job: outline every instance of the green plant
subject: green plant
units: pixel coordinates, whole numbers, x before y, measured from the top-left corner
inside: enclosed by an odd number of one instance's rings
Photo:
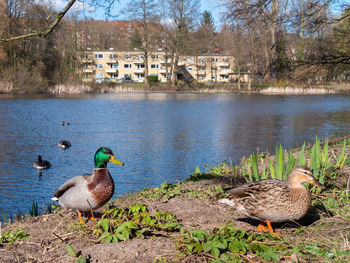
[[[152,189],[145,188],[140,194],[148,198],[153,198],[165,200],[169,200],[171,198],[184,192],[184,191],[180,186],[180,184],[175,184],[171,183],[163,182],[160,186]]]
[[[98,221],[94,234],[98,236],[98,241],[110,242],[114,243],[131,239],[135,237],[142,237],[157,231],[173,232],[180,231],[182,228],[175,215],[168,213],[164,213],[157,211],[154,215],[150,215],[147,210],[147,207],[143,204],[136,204],[124,209],[116,207],[104,210],[104,214],[101,220]]]
[[[147,77],[150,83],[154,83],[158,82],[158,76],[156,75],[148,75]]]
[[[185,233],[182,239],[178,240],[177,244],[181,252],[182,252],[186,255],[201,255],[204,257],[209,254],[211,256],[207,259],[214,259],[232,262],[240,262],[246,259],[245,255],[249,253],[268,261],[279,261],[279,257],[280,251],[288,247],[284,242],[277,243],[279,239],[269,234],[250,234],[246,231],[233,228],[230,224],[216,229],[215,229],[210,233],[200,229],[187,233]],[[273,240],[277,244],[268,246],[263,241]]]
[[[85,257],[79,254],[81,254],[81,253],[76,251],[75,249],[68,244],[67,243],[66,248],[67,254],[72,257],[75,258],[75,263],[84,263],[88,262],[88,259]]]
[[[306,165],[305,154],[305,141],[302,146],[302,148],[299,153],[298,156],[297,166],[298,165]]]
[[[7,231],[2,234],[0,232],[0,244],[5,243],[14,243],[16,240],[21,239],[25,239],[29,237],[29,236],[25,231],[20,228],[19,228],[13,233]]]
[[[32,204],[31,209],[30,207],[29,212],[30,216],[34,217],[39,216],[39,212],[38,203],[33,201]]]
[[[340,155],[338,159],[337,157],[336,167],[338,168],[342,168],[343,167],[345,162],[347,158],[346,148],[347,142],[348,141],[344,140],[343,147]]]

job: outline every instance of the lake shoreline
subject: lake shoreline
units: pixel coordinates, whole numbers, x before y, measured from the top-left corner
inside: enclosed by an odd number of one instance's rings
[[[90,85],[84,84],[72,84],[66,85],[62,84],[51,87],[44,91],[23,91],[14,89],[11,85],[0,82],[0,94],[48,94],[57,95],[90,94],[117,93],[201,93],[210,94],[221,93],[225,94],[229,93],[240,94],[253,94],[276,95],[311,95],[318,94],[322,95],[327,94],[343,94],[350,93],[350,85],[348,84],[324,86],[295,86],[278,87],[278,86],[271,85],[267,87],[260,87],[249,90],[245,88],[238,90],[236,85],[222,84],[207,84],[197,83],[193,85],[182,84],[173,89],[157,84],[146,88],[136,83],[130,85],[126,84],[115,85],[115,84],[95,84]]]
[[[266,254],[253,250],[235,252],[240,262],[287,261],[292,258],[304,262],[324,262],[330,259],[346,263],[350,258],[348,247],[343,245],[343,238],[348,238],[345,232],[349,225],[348,214],[349,197],[350,167],[344,160],[336,170],[338,175],[334,178],[328,176],[324,183],[326,190],[321,193],[312,193],[313,205],[307,216],[296,223],[274,224],[276,231],[282,232],[278,238],[256,232],[256,222],[240,220],[241,215],[216,203],[217,197],[227,185],[236,186],[246,182],[242,175],[237,177],[236,172],[249,159],[242,159],[242,163],[233,170],[228,164],[221,164],[206,172],[195,171],[188,179],[177,184],[164,183],[158,187],[147,189],[115,199],[106,211],[112,211],[113,207],[129,213],[129,221],[133,213],[138,215],[131,224],[134,229],[140,227],[138,209],[146,209],[141,217],[151,220],[158,220],[153,215],[158,212],[158,216],[173,221],[166,226],[159,223],[143,231],[141,239],[131,228],[126,240],[114,243],[106,237],[101,239],[103,231],[112,227],[107,214],[103,214],[104,219],[97,222],[88,222],[83,225],[79,224],[76,214],[59,208],[53,213],[40,216],[27,216],[22,220],[16,221],[4,227],[0,233],[6,238],[14,241],[0,243],[0,257],[5,263],[17,261],[36,262],[160,262],[196,262],[203,258],[207,260],[220,259],[229,248],[219,247],[216,251],[207,250],[201,236],[190,239],[199,233],[210,241],[209,235],[219,235],[220,231],[226,231],[220,238],[225,238],[232,233],[239,233],[235,240],[247,246],[265,243],[264,247],[259,248],[275,256],[269,259]],[[327,146],[329,162],[335,165],[340,161],[344,147],[342,141],[346,140],[349,145],[349,136],[328,140]],[[260,153],[259,172],[271,161],[274,162],[276,156]],[[305,146],[305,162],[310,165],[312,154],[311,148],[316,144]],[[290,151],[300,160],[302,146]],[[325,149],[324,142],[319,144],[320,150]],[[16,233],[17,239],[8,233]],[[103,226],[102,222],[108,223],[107,227]],[[344,152],[349,153],[348,145]],[[192,249],[197,246],[198,250]]]

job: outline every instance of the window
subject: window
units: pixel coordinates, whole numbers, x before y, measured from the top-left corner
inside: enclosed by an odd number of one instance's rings
[[[228,63],[229,62],[229,58],[223,58],[222,61]]]
[[[104,55],[102,54],[95,54],[95,59],[103,59],[104,57]]]
[[[131,74],[124,74],[124,78],[127,79],[131,79]]]
[[[213,67],[212,65],[211,69],[212,71],[216,71],[217,69],[217,67]]]
[[[151,59],[158,59],[159,58],[158,54],[152,54],[151,57]]]
[[[85,53],[82,55],[82,59],[89,59],[89,54]]]
[[[138,54],[136,57],[136,60],[140,60],[143,61],[143,55],[142,54]]]
[[[118,73],[113,73],[110,75],[112,79],[114,79],[118,78]]]
[[[119,64],[117,63],[113,64],[111,64],[111,68],[118,68]]]
[[[210,61],[213,62],[218,62],[218,58],[211,58]]]
[[[130,64],[124,64],[124,68],[131,68],[133,66]]]
[[[124,54],[124,59],[131,59],[131,55],[129,54]]]
[[[190,57],[186,59],[186,62],[190,62],[189,63],[193,62],[193,59],[194,58]]]
[[[118,57],[118,55],[114,53],[111,53],[109,57],[111,59],[117,59]]]
[[[144,69],[145,67],[145,65],[143,64],[138,64],[137,67],[139,69]]]
[[[205,63],[207,61],[206,58],[199,58],[198,61],[199,62]]]
[[[157,64],[151,64],[151,69],[158,69],[159,67],[159,65]]]
[[[98,73],[95,75],[96,79],[100,79],[105,77],[104,76],[103,73]]]
[[[97,63],[96,66],[96,68],[103,69],[104,67],[105,66],[101,63]]]
[[[145,75],[142,73],[138,74],[137,75],[138,80],[139,79],[143,79]]]

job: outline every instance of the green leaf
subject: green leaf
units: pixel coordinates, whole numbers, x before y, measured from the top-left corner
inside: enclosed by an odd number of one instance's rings
[[[193,244],[186,244],[186,246],[189,252],[192,253],[194,246]]]
[[[102,219],[98,221],[97,226],[101,226],[104,231],[107,232],[108,232],[109,228],[109,226],[110,220],[108,219]]]
[[[104,232],[97,241],[97,242],[101,242],[100,241],[105,239],[110,236],[112,235],[108,232]]]
[[[75,249],[68,244],[66,246],[67,254],[72,257],[77,257],[77,253]]]
[[[220,256],[220,258],[226,261],[228,261],[230,259],[230,255],[227,253],[222,253]]]
[[[212,250],[213,246],[212,242],[210,241],[208,241],[203,244],[204,253],[206,253]]]
[[[211,249],[211,255],[217,258],[218,258],[220,254],[220,250],[218,248],[214,247]]]
[[[75,260],[75,263],[87,263],[87,259],[85,257],[81,256],[79,258]]]

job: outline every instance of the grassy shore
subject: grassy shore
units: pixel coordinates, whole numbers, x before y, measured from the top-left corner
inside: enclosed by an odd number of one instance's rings
[[[32,214],[1,227],[0,242],[0,262],[268,262],[350,262],[350,162],[349,153],[350,136],[322,141],[316,140],[313,145],[304,145],[294,150],[286,151],[280,145],[276,146],[276,154],[262,153],[253,153],[236,165],[226,162],[208,167],[206,171],[201,171],[196,167],[188,179],[174,184],[164,183],[158,187],[123,196],[112,201],[99,212],[100,220],[80,224],[76,214],[53,206],[48,214],[37,216],[37,206],[33,205]],[[217,199],[225,194],[225,189],[248,182],[272,177],[285,179],[292,168],[300,164],[307,165],[313,170],[315,177],[327,188],[321,192],[315,188],[309,187],[313,199],[311,208],[305,217],[298,221],[274,224],[275,230],[282,233],[278,237],[256,231],[257,221],[248,218],[236,211],[218,204]]]
[[[6,83],[0,82],[0,94],[35,94],[39,93],[46,94],[77,94],[100,93],[116,93],[149,92],[183,92],[206,93],[251,93],[274,94],[325,94],[346,93],[350,92],[350,84],[346,83],[314,84],[299,84],[277,81],[269,83],[253,83],[251,88],[249,91],[247,83],[242,83],[241,88],[239,88],[237,83],[220,83],[222,82],[204,83],[195,82],[189,83],[179,82],[175,88],[171,88],[171,83],[151,83],[150,87],[145,87],[143,83],[92,83],[86,84],[79,82],[75,82],[64,84],[60,84],[49,87],[45,90],[42,90],[14,88],[13,85]]]

